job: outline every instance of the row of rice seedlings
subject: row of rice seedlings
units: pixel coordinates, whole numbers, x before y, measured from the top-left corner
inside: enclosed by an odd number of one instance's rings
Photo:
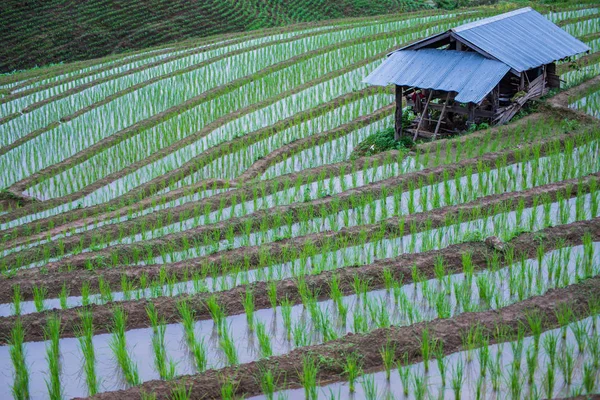
[[[228,146],[225,155],[219,155],[193,174],[180,181],[177,186],[190,185],[207,177],[226,179],[235,179],[255,163],[272,152],[294,141],[309,137],[320,132],[334,129],[339,126],[353,121],[360,117],[374,113],[384,106],[391,104],[392,96],[388,94],[367,97],[336,109],[322,116],[309,120],[307,119],[292,127],[284,130],[273,135],[269,135],[253,143],[233,143]],[[391,123],[391,118],[387,118],[387,123]],[[382,125],[376,123],[374,125]]]
[[[206,74],[194,73],[183,74],[140,89],[93,110],[33,139],[0,157],[0,165],[7,167],[22,164],[14,158],[28,159],[28,164],[17,169],[0,183],[4,186],[11,184],[46,167],[61,161],[84,149],[90,145],[126,127],[199,95],[207,89],[226,83],[232,79],[247,77],[275,63],[320,47],[319,43],[333,44],[338,42],[329,42],[329,35],[300,39],[294,42],[269,46],[236,56],[232,56],[236,61],[225,59],[200,69],[207,70]],[[398,41],[397,33],[393,31],[381,34],[387,38],[370,42],[368,46],[364,44],[338,48],[322,55],[315,55],[319,62],[313,57],[284,69],[242,85],[237,89],[227,89],[228,95],[216,97],[221,100],[237,93],[233,98],[221,103],[221,107],[217,108],[203,101],[191,110],[198,115],[206,114],[203,119],[215,114],[223,115],[268,97],[265,86],[270,86],[282,93],[307,79],[299,77],[300,72],[318,77],[336,69],[343,68],[368,56],[373,56],[394,46]],[[83,138],[69,141],[69,146],[65,147],[64,136]],[[112,119],[107,119],[103,113],[108,106]],[[438,29],[454,26],[456,23],[444,23]],[[131,108],[131,104],[144,104],[144,107]],[[231,64],[244,66],[240,68],[227,68]],[[308,64],[312,67],[305,70],[302,66]],[[90,125],[91,119],[97,122]],[[99,125],[97,121],[106,121]],[[165,93],[166,86],[170,90]]]
[[[301,279],[297,280],[303,304],[292,305],[288,299],[279,300],[276,291],[268,295],[274,309],[257,312],[252,291],[247,291],[242,299],[246,314],[238,316],[227,316],[214,297],[210,298],[205,305],[211,311],[212,321],[194,322],[194,315],[185,300],[180,301],[177,307],[182,320],[180,333],[189,347],[189,358],[179,359],[183,363],[190,363],[201,372],[209,366],[233,365],[288,352],[295,348],[337,339],[349,332],[364,333],[377,328],[418,323],[438,318],[449,318],[460,313],[499,308],[545,292],[552,288],[565,286],[596,275],[600,272],[599,243],[593,243],[587,234],[582,246],[559,249],[546,254],[542,243],[538,248],[538,258],[524,260],[508,252],[507,259],[508,267],[501,267],[498,258],[492,258],[486,271],[475,273],[468,254],[463,255],[463,274],[447,273],[442,259],[435,262],[436,279],[424,279],[416,268],[412,270],[413,284],[403,286],[402,279],[394,279],[390,270],[386,272],[385,289],[371,291],[368,281],[356,275],[354,281],[354,295],[343,296],[339,288],[339,280],[334,277],[331,283],[330,300],[317,301],[319,294],[308,289]],[[179,339],[165,345],[164,326],[152,305],[147,309],[152,326],[147,335],[140,336],[139,331],[124,332],[121,327],[126,318],[120,309],[115,309],[111,347],[115,352],[114,336],[119,334],[119,342],[135,340],[134,351],[126,357],[128,369],[140,357],[150,343],[154,351],[155,369],[163,379],[170,379],[177,373],[171,358],[165,371],[169,351],[179,348]],[[209,337],[208,343],[197,339],[199,330]],[[566,314],[558,319],[568,324],[570,316]],[[116,362],[123,368],[122,356],[116,356]],[[90,358],[83,352],[85,366]],[[424,354],[435,354],[434,350],[424,350]],[[507,276],[517,277],[508,284]],[[147,379],[139,376],[140,382]]]
[[[590,53],[596,53],[600,52],[600,38],[589,39],[583,42],[588,45],[591,48]],[[575,56],[573,56],[574,61],[585,56],[587,54],[579,54]]]
[[[599,75],[600,73],[600,63],[593,63],[566,72],[561,75],[561,81],[565,82],[562,88],[567,89],[576,86],[582,83]]]
[[[7,114],[17,112],[30,105],[49,98],[81,85],[85,84],[117,74],[170,57],[178,56],[182,57],[175,60],[162,63],[156,66],[102,83],[93,86],[93,91],[87,89],[61,99],[49,103],[3,125],[3,129],[17,130],[25,127],[25,133],[21,133],[20,137],[27,133],[46,126],[49,122],[56,121],[62,117],[73,113],[118,92],[145,81],[168,74],[225,54],[258,45],[294,37],[306,33],[306,31],[295,32],[272,35],[226,45],[204,45],[163,54],[117,67],[113,69],[45,89],[0,105],[0,113]],[[195,54],[194,53],[209,46],[215,49]],[[183,55],[187,53],[193,53],[187,57]],[[3,144],[14,141],[10,140]]]
[[[376,200],[371,196],[358,196],[349,204],[345,203],[341,206],[334,200],[332,210],[317,210],[309,208],[295,219],[290,215],[281,215],[276,220],[273,215],[263,216],[258,232],[253,221],[248,219],[241,236],[236,236],[231,224],[224,236],[221,231],[215,232],[217,236],[205,234],[203,241],[187,240],[183,250],[178,249],[172,244],[163,247],[162,254],[152,260],[140,260],[138,254],[135,262],[154,263],[172,262],[242,246],[255,245],[276,240],[309,234],[326,229],[336,229],[368,223],[372,224],[387,218],[389,213],[396,215],[411,214],[468,201],[481,197],[510,190],[520,190],[585,175],[596,172],[593,162],[587,162],[587,158],[595,159],[597,151],[597,142],[575,148],[573,142],[566,142],[565,154],[558,148],[549,154],[556,154],[551,157],[539,157],[539,147],[534,147],[532,160],[506,168],[506,160],[497,162],[496,169],[478,167],[476,187],[473,180],[475,176],[465,179],[463,177],[472,175],[472,170],[459,171],[452,177],[447,175],[442,183],[427,185],[424,180],[420,180],[417,185],[409,185],[409,192],[403,193],[403,187],[383,191],[383,200]],[[168,225],[164,228],[148,232],[144,232],[133,237],[134,241],[151,239],[170,233],[179,232],[181,228],[190,229],[202,222],[199,215],[190,220]],[[113,241],[103,244],[96,242],[91,249],[98,249],[106,246],[133,242],[126,239],[119,241]],[[64,251],[56,257],[51,257],[49,253],[43,254],[46,260],[57,260],[66,255]],[[531,158],[528,151],[524,151],[523,158],[527,160]],[[469,191],[458,191],[466,182]],[[204,224],[206,224],[208,215],[215,215],[214,212],[204,216]],[[59,240],[52,245],[58,244],[59,249],[64,249]],[[429,182],[433,181],[433,176],[429,175]],[[545,171],[545,175],[535,171]],[[434,192],[433,198],[427,195]],[[428,197],[432,202],[428,206]],[[73,253],[77,254],[82,250],[77,250]],[[393,195],[386,195],[389,190]],[[154,236],[155,231],[161,235]],[[321,217],[315,216],[317,211]]]
[[[326,178],[321,175],[309,175],[304,186],[300,180],[295,181],[295,193],[302,193],[304,196],[282,196],[275,194],[276,203],[283,205],[295,201],[304,201],[320,197],[325,193],[332,195],[357,186],[411,171],[418,165],[434,165],[447,164],[460,158],[470,158],[475,155],[481,155],[488,151],[496,151],[501,150],[511,143],[511,137],[517,135],[524,141],[531,141],[538,138],[555,134],[554,129],[547,121],[543,120],[528,125],[523,129],[511,129],[506,133],[501,131],[493,137],[490,131],[483,137],[456,143],[456,152],[452,151],[452,141],[447,141],[445,145],[437,144],[435,151],[422,155],[419,151],[414,159],[402,160],[402,154],[398,155],[397,161],[390,157],[383,159],[381,168],[375,162],[372,168],[365,168],[361,171],[352,166],[352,174],[332,181],[331,173],[328,184],[328,193],[323,188],[327,185],[312,181],[317,181]],[[145,215],[152,210],[167,208],[162,205],[152,202],[153,206],[146,209],[141,208],[138,212],[129,211],[127,216],[96,222],[92,225],[85,224],[80,228],[24,246],[20,246],[3,252],[3,256],[23,248],[27,248],[76,233],[109,223],[113,223],[134,218]],[[257,197],[262,193],[262,197],[267,200],[271,198],[264,195],[266,186],[263,182],[253,194],[252,204],[242,205],[248,212],[259,209],[272,206],[272,201],[258,201]],[[217,192],[217,188],[212,191],[204,191],[198,194],[187,195],[184,199],[192,201]],[[151,225],[145,226],[141,220],[138,228],[142,231],[152,229]],[[571,129],[572,123],[561,123],[561,129]],[[281,182],[286,194],[290,182]],[[234,199],[233,209],[236,216],[242,216],[236,208]],[[15,237],[14,235],[5,235],[2,240],[9,240]],[[172,218],[169,213],[165,217],[166,222]],[[35,233],[26,228],[24,234]],[[224,218],[229,218],[226,213],[219,212]],[[345,168],[343,166],[340,171],[343,176]],[[14,222],[24,222],[22,218]],[[39,217],[47,216],[45,212]],[[362,178],[373,178],[369,181]],[[397,168],[395,164],[399,164],[401,168]],[[379,173],[374,175],[375,170]],[[195,215],[199,212],[194,210]],[[53,224],[49,225],[50,230]],[[17,233],[16,229],[13,234]]]
[[[246,284],[257,281],[269,281],[315,274],[332,269],[372,262],[377,258],[390,258],[405,253],[428,251],[466,240],[481,240],[484,236],[505,234],[507,240],[516,232],[525,229],[533,231],[557,223],[566,224],[573,220],[581,220],[598,216],[599,192],[592,190],[591,196],[580,192],[577,197],[567,200],[560,196],[557,202],[551,202],[547,196],[541,196],[534,201],[535,207],[525,209],[520,201],[515,212],[496,214],[502,210],[494,210],[489,217],[469,222],[449,221],[446,227],[418,232],[414,226],[410,226],[410,235],[404,237],[404,223],[400,220],[400,238],[386,239],[385,234],[379,235],[373,240],[364,235],[351,242],[344,238],[340,242],[330,241],[318,248],[310,243],[296,250],[287,250],[278,258],[272,257],[268,252],[260,251],[258,265],[252,265],[247,257],[241,263],[230,263],[223,259],[220,266],[212,264],[192,273],[186,270],[182,276],[170,275],[165,268],[161,268],[159,276],[150,280],[145,273],[137,279],[130,279],[123,275],[121,281],[121,291],[116,293],[104,279],[99,280],[98,294],[91,294],[89,283],[85,282],[81,289],[81,296],[69,296],[64,286],[59,299],[44,300],[45,287],[33,287],[34,301],[22,302],[18,286],[15,291],[13,304],[3,304],[1,314],[23,313],[43,311],[46,307],[67,308],[94,303],[101,304],[117,301],[227,290],[241,284]],[[432,226],[427,221],[424,226]]]
[[[27,190],[38,197],[53,198],[76,192],[100,179],[137,161],[141,160],[183,138],[187,132],[192,132],[180,119],[177,130],[163,132],[162,130],[152,129],[147,131],[148,135],[142,134],[120,143],[80,164]],[[344,102],[325,115],[310,120],[307,118],[302,125],[304,134],[309,135],[320,130],[328,130],[352,120],[355,112],[361,115],[372,112],[391,101],[391,96],[380,95],[368,96],[362,99]],[[213,170],[203,174],[203,177],[221,178]],[[296,134],[300,126],[295,126],[286,131],[287,135]],[[215,145],[219,144],[225,138],[221,138]],[[243,165],[247,165],[249,161],[244,161]],[[354,111],[358,106],[362,108]],[[285,131],[278,134],[285,135]]]
[[[168,159],[163,159],[156,163],[151,164],[134,173],[114,182],[110,185],[99,189],[81,200],[71,201],[53,208],[18,218],[0,225],[0,229],[8,229],[29,222],[66,212],[81,207],[94,205],[111,199],[130,190],[139,184],[137,182],[141,179],[140,183],[146,182],[144,177],[152,178],[156,176],[147,176],[148,172],[158,169],[160,165],[169,165]],[[338,87],[354,81],[365,71],[359,70],[351,72],[352,76],[343,76],[316,86],[279,103],[283,108],[277,110],[276,114],[286,118],[291,110],[306,108],[301,105],[304,101],[312,101],[320,96],[326,95],[325,101],[329,101],[339,93]],[[528,124],[523,134],[530,138],[536,137],[540,134],[553,133],[554,129],[544,121],[535,126]],[[181,149],[189,152],[185,159],[179,160],[182,164],[198,154],[198,149],[193,146]],[[273,114],[267,113],[263,115],[261,109],[260,118],[255,120],[237,119],[236,122],[244,122],[253,129],[253,124]],[[504,148],[508,142],[501,142],[491,141],[494,143],[489,150]],[[468,147],[468,151],[481,148],[473,145]],[[516,131],[509,128],[508,132],[516,134]],[[132,181],[134,186],[130,186],[125,182]],[[131,204],[142,199],[134,198]],[[171,154],[175,157],[180,152],[176,152]],[[168,168],[176,168],[175,164]],[[440,154],[438,149],[435,154]]]
[[[596,89],[596,90],[576,100],[569,101],[569,107],[572,108],[578,109],[596,118],[600,118],[600,89]]]
[[[573,10],[559,11],[551,11],[544,15],[544,16],[555,24],[563,20],[575,18],[584,17],[600,12],[600,9],[596,7],[592,7],[590,8],[586,8]]]
[[[479,166],[476,174],[470,167],[456,173],[453,177],[448,175],[442,183],[426,185],[426,180],[421,179],[415,184],[411,182],[406,192],[400,187],[382,191],[382,199],[375,199],[371,196],[357,196],[348,204],[340,205],[333,201],[331,210],[310,208],[300,212],[296,222],[290,215],[275,213],[262,218],[257,230],[249,221],[241,235],[235,235],[232,228],[225,232],[224,238],[207,235],[194,249],[189,242],[189,247],[182,250],[173,251],[168,247],[152,260],[144,260],[138,262],[154,264],[175,262],[245,246],[253,246],[329,230],[336,231],[343,228],[377,223],[393,215],[407,215],[472,201],[482,197],[530,188],[598,172],[594,162],[598,155],[598,143],[589,146],[567,149],[566,152],[506,166],[506,160],[496,164],[496,169]]]
[[[572,35],[577,37],[581,37],[589,35],[595,33],[600,32],[600,18],[590,18],[584,20],[578,21],[574,23],[563,26],[562,25],[562,29]]]
[[[366,373],[362,370],[360,357],[355,354],[348,355],[345,360],[347,382],[335,383],[320,387],[317,378],[321,363],[315,359],[304,359],[300,375],[304,388],[276,392],[270,388],[262,395],[251,399],[288,399],[304,391],[307,399],[339,399],[354,396],[367,399],[392,398],[407,398],[424,399],[436,397],[460,399],[465,398],[483,399],[502,395],[509,399],[571,397],[595,393],[599,383],[597,372],[599,366],[600,336],[595,325],[597,315],[580,321],[567,320],[567,324],[561,323],[562,327],[544,332],[534,332],[533,336],[525,336],[525,326],[521,324],[515,337],[501,326],[491,337],[475,324],[463,339],[463,351],[449,355],[444,355],[443,342],[430,336],[428,330],[423,331],[421,354],[425,361],[409,365],[407,352],[396,359],[394,345],[389,342],[380,349],[385,371],[376,373]],[[534,325],[526,328],[537,328],[541,320],[539,315],[532,313],[528,317]],[[492,340],[500,344],[490,344]]]
[[[199,63],[205,60],[238,50],[275,41],[283,40],[309,33],[334,35],[340,41],[384,32],[402,27],[412,26],[450,17],[452,16],[441,14],[423,17],[409,18],[403,16],[396,16],[392,21],[361,23],[350,25],[345,29],[330,27],[308,29],[259,37],[245,41],[233,40],[234,43],[223,42],[207,45],[197,46],[167,53],[132,63],[77,80],[66,83],[2,105],[0,111],[9,110],[5,113],[17,112],[26,106],[82,84],[120,72],[128,70],[169,57],[196,52],[207,47],[216,47],[215,49],[198,54],[194,54],[161,64],[127,76],[114,80],[115,89],[111,91],[103,90],[102,84],[96,85],[96,90],[105,96],[131,86],[136,83],[173,72]],[[90,105],[90,102],[84,103],[76,99],[69,99],[72,107],[79,102],[77,108],[72,108],[72,112]],[[53,102],[51,112],[56,113],[57,104],[65,99]],[[342,32],[327,32],[332,29]],[[17,92],[28,89],[27,87],[17,90]],[[50,120],[55,120],[59,117],[50,117]],[[57,80],[56,76],[50,80]],[[35,129],[42,127],[38,125]],[[119,82],[121,78],[124,82]]]
[[[367,137],[380,131],[391,125],[392,118],[388,117],[362,128],[352,131],[345,135],[334,139],[325,141],[318,139],[312,139],[310,147],[286,158],[268,167],[265,172],[261,174],[260,179],[266,180],[307,169],[311,169],[328,164],[333,164],[349,160],[352,152],[357,145]]]

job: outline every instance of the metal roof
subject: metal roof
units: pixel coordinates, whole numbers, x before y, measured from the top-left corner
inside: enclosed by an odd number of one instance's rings
[[[463,103],[473,102],[478,103],[487,95],[510,70],[509,66],[501,62],[485,58],[479,53],[448,50],[423,49],[421,50],[405,50],[394,52],[377,68],[362,81],[368,84],[382,86],[393,84],[404,86],[412,86],[420,88],[457,92],[456,101]]]
[[[433,43],[446,37],[451,36],[488,57],[506,63],[517,73],[524,71],[590,50],[587,45],[575,38],[530,7],[527,7],[465,24],[421,40],[399,50],[417,49],[428,43]]]
[[[521,9],[464,25],[451,30],[456,35],[490,55],[494,58],[505,63],[518,72],[524,71],[590,50],[589,47],[563,30],[530,7]]]

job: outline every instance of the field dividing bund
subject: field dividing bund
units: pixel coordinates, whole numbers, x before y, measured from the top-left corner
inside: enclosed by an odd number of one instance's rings
[[[595,52],[557,64],[564,87],[538,101],[508,124],[394,148],[375,154],[354,152],[359,144],[393,126],[393,88],[369,88],[360,82],[389,51],[454,26],[517,7],[503,4],[447,12],[433,11],[334,21],[191,40],[145,51],[0,77],[0,163],[5,169],[0,200],[0,397],[22,399],[100,398],[104,399],[279,398],[335,399],[351,398],[561,398],[598,393],[600,386],[600,100],[600,60]],[[599,50],[598,3],[543,6],[546,17]]]

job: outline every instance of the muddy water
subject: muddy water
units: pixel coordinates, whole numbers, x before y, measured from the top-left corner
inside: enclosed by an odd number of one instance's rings
[[[137,218],[156,211],[179,206],[188,202],[197,201],[232,189],[210,189],[202,191],[170,201],[164,204],[159,204],[155,206],[144,209],[118,218],[114,218],[95,222],[87,225],[67,232],[52,236],[50,240],[46,239],[20,246],[16,246],[4,251],[0,252],[0,257],[2,257],[12,253],[56,240],[60,238],[72,236],[72,235],[97,228],[106,225],[113,224]]]
[[[206,216],[199,216],[154,230],[141,233],[110,242],[101,247],[120,244],[129,244],[187,230],[199,226],[225,220],[233,217],[246,215],[256,210],[297,201],[302,201],[301,197],[312,199],[327,194],[340,193],[344,187],[337,176],[334,181],[329,179],[309,185],[302,185],[299,190],[291,189],[261,198],[259,202],[250,201],[212,212]],[[343,226],[353,226],[364,223],[372,206],[377,208],[373,214],[373,223],[387,217],[393,211],[397,200],[389,196],[383,204],[367,206],[364,211],[352,210],[339,213],[337,217],[318,218],[312,221],[287,227],[276,228],[259,235],[254,233],[246,237],[236,237],[233,242],[221,241],[218,246],[204,246],[170,254],[165,259],[162,255],[155,258],[154,263],[164,263],[177,261],[243,245],[263,243],[272,241],[276,238],[298,235],[300,224],[304,227],[311,226],[318,231],[336,229]],[[569,155],[559,154],[541,158],[535,162],[528,162],[511,165],[489,173],[473,174],[470,178],[471,186],[479,190],[479,181],[493,187],[501,175],[518,182],[525,182],[514,191],[534,186],[533,176],[544,176],[546,169],[558,166],[557,176],[564,176],[566,166],[575,169],[573,176],[581,176],[598,171],[600,164],[596,162],[599,155],[598,141],[577,148]],[[469,201],[469,196],[462,200],[463,185],[470,181],[468,176],[460,179],[458,191],[456,181],[427,186],[421,191],[415,193],[414,201],[417,212],[422,210],[419,204],[421,193],[438,193],[442,202],[447,190],[452,198],[459,192],[462,196],[460,201]],[[345,182],[346,188],[360,186],[365,183],[358,181],[368,179],[372,182],[383,179],[394,171],[391,165],[371,169],[366,175],[360,172],[343,176],[344,179],[351,178],[352,182]],[[402,214],[409,213],[409,192],[402,195]],[[29,265],[29,267],[43,266],[47,261],[41,261]],[[411,162],[404,166],[410,170],[416,167]],[[59,260],[63,257],[50,258],[51,262]],[[386,213],[381,212],[385,206]],[[82,251],[89,252],[90,248]],[[141,265],[147,262],[142,260]]]
[[[579,99],[569,104],[569,108],[578,109],[596,118],[600,119],[600,89],[598,91],[591,93],[586,96]]]
[[[410,387],[407,396],[403,391],[403,385],[397,369],[391,370],[391,380],[387,380],[384,371],[365,375],[357,380],[356,393],[350,393],[348,382],[339,382],[317,388],[319,399],[337,399],[364,399],[369,397],[365,392],[364,380],[375,383],[377,399],[389,398],[396,399],[415,399],[414,377],[424,378],[427,389],[426,398],[452,399],[456,397],[451,385],[453,373],[462,365],[464,369],[464,379],[460,389],[461,399],[477,399],[477,387],[482,372],[477,349],[470,354],[466,351],[451,354],[444,358],[446,365],[446,384],[443,388],[440,371],[435,360],[429,361],[429,371],[425,373],[425,368],[423,362],[410,365]],[[561,336],[561,328],[545,332],[540,337],[540,344],[533,386],[526,380],[527,367],[525,352],[534,346],[534,337],[526,337],[523,341],[523,351],[520,356],[512,350],[515,342],[489,345],[490,360],[499,367],[502,373],[499,390],[494,392],[489,367],[481,385],[481,399],[501,399],[510,398],[509,376],[515,360],[521,359],[522,381],[518,383],[521,388],[520,398],[525,398],[529,394],[537,393],[534,398],[557,398],[570,397],[573,391],[583,387],[583,366],[594,361],[592,354],[588,351],[577,353],[577,342],[573,333],[574,323],[567,328],[567,339],[559,339],[558,344],[557,359],[561,356],[567,348],[573,349],[575,359],[571,386],[567,385],[558,365],[554,368],[555,374],[555,383],[551,395],[546,391],[545,386],[549,362],[548,354],[542,345],[548,336]],[[284,390],[275,394],[276,399],[300,400],[305,398],[303,389]],[[598,316],[594,316],[578,322],[586,325],[589,337],[593,340],[599,340],[598,331],[593,329],[592,320],[598,321]],[[254,400],[266,399],[265,395],[250,397]],[[596,388],[600,383],[600,375],[596,373]]]
[[[503,213],[486,218],[403,236],[399,238],[385,239],[377,243],[370,242],[359,246],[353,246],[336,251],[274,265],[233,275],[225,275],[216,279],[208,278],[197,282],[191,281],[177,283],[170,287],[164,285],[158,293],[149,289],[130,292],[127,297],[123,292],[113,292],[113,301],[121,301],[128,298],[151,298],[160,295],[194,294],[200,291],[215,291],[226,290],[243,282],[249,283],[269,279],[283,279],[306,274],[323,269],[342,268],[346,266],[372,263],[376,259],[390,258],[406,253],[416,253],[431,249],[438,249],[467,240],[473,240],[475,233],[478,237],[497,236],[512,232],[522,226],[531,226],[535,231],[545,227],[545,216],[544,205],[534,208],[525,208],[519,219],[515,211]],[[552,203],[548,209],[549,221],[553,225],[569,223],[576,221],[576,203],[582,202],[586,218],[592,218],[591,207],[592,196],[588,194],[579,199],[575,198],[566,200],[561,203]],[[12,315],[14,311],[11,303],[0,304],[0,316]],[[31,313],[36,311],[33,301],[23,301],[22,306],[22,313]],[[82,298],[78,296],[67,297],[68,308],[81,305]],[[57,298],[44,301],[46,308],[60,308],[60,302]],[[94,302],[103,303],[99,295],[93,295],[89,298]],[[536,220],[532,220],[534,214]]]
[[[451,287],[464,281],[464,274],[455,274],[444,280],[443,285],[436,279],[402,286],[400,295],[381,290],[368,292],[366,297],[353,295],[343,297],[342,301],[349,311],[345,322],[340,319],[332,300],[315,303],[328,321],[332,321],[334,330],[339,336],[355,331],[353,326],[354,314],[359,313],[367,317],[369,330],[376,328],[377,324],[367,311],[373,306],[384,306],[389,312],[390,324],[401,325],[437,318],[435,307],[427,293],[441,289],[440,285]],[[518,301],[517,297],[511,294],[507,283],[511,272],[520,268],[536,273],[535,280],[540,279],[544,285],[532,284],[544,292],[550,284],[548,271],[560,264],[566,269],[562,274],[575,282],[577,267],[583,253],[583,245],[549,252],[543,258],[541,266],[535,258],[494,272],[488,271],[476,273],[472,285],[471,303],[486,309],[491,306],[481,302],[478,296],[476,277],[484,275],[498,283],[496,290],[497,301],[490,307],[495,308]],[[82,357],[77,339],[67,338],[60,340],[62,371],[61,379],[66,397],[86,395],[85,379],[81,374]],[[125,333],[130,355],[138,367],[141,381],[145,381],[159,378],[154,368],[152,344],[152,329],[132,329]],[[127,387],[120,374],[109,347],[110,333],[94,336],[94,345],[97,362],[96,366],[101,390],[106,391]],[[226,317],[226,324],[237,350],[240,364],[260,358],[255,334],[249,328],[245,314]],[[29,342],[24,345],[29,369],[32,398],[44,398],[46,391],[44,379],[47,367],[44,342]],[[287,339],[280,306],[274,309],[259,310],[255,314],[255,321],[264,323],[270,335],[274,355],[287,353],[295,347],[293,340]],[[189,374],[195,372],[193,361],[189,354],[181,324],[168,324],[165,340],[168,357],[177,361],[177,374]],[[226,360],[220,348],[213,320],[196,321],[195,337],[204,339],[207,349],[209,368],[218,368],[226,365]],[[317,344],[323,341],[322,335],[316,332],[310,312],[302,304],[291,307],[292,326],[302,326],[304,331],[311,332],[305,344]],[[8,385],[1,385],[0,396],[7,396],[12,377],[12,367],[7,346],[1,346],[0,354],[0,380]],[[593,243],[595,274],[600,267],[600,242]],[[398,296],[408,299],[412,307],[412,312],[393,300]],[[453,315],[464,311],[456,306],[453,292],[449,297]]]
[[[427,185],[413,193],[403,192],[399,200],[393,196],[370,203],[365,206],[345,210],[335,214],[269,230],[262,233],[252,233],[248,235],[235,237],[232,242],[223,239],[217,246],[203,246],[156,257],[152,262],[158,264],[174,262],[201,256],[231,248],[268,243],[283,237],[295,237],[330,230],[336,231],[343,227],[353,227],[366,223],[373,224],[393,215],[397,207],[399,215],[411,214],[470,201],[476,198],[493,194],[501,194],[500,189],[495,185],[500,178],[512,180],[514,187],[510,191],[519,191],[550,182],[538,180],[534,185],[533,176],[540,176],[553,165],[559,165],[557,176],[563,176],[565,165],[575,165],[580,169],[576,175],[580,176],[600,171],[600,165],[594,162],[600,154],[600,149],[596,143],[576,149],[573,155],[567,157],[563,154],[542,158],[534,165],[529,162],[515,164],[485,173],[462,177],[457,181],[453,180],[433,185]],[[440,205],[434,206],[433,192],[439,194]],[[413,210],[408,206],[411,202],[415,205]],[[447,194],[451,200],[447,202],[445,198]],[[472,187],[472,191],[466,191],[468,187]],[[400,199],[400,207],[397,206]],[[145,265],[145,261],[139,264]],[[423,208],[422,199],[425,204]]]
[[[328,164],[331,164],[348,160],[349,157],[355,147],[368,136],[388,127],[393,121],[390,116],[364,127],[353,131],[346,135],[321,145],[317,145],[299,152],[288,157],[284,160],[269,166],[261,176],[260,180],[271,179],[283,175]]]

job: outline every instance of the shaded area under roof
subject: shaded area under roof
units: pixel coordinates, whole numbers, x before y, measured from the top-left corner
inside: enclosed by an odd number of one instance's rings
[[[499,82],[509,71],[510,67],[504,63],[488,59],[475,52],[467,52],[447,50],[443,51],[432,49],[424,49],[420,50],[406,50],[394,52],[377,68],[362,81],[365,83],[380,86],[391,84],[429,89],[433,89],[458,93],[454,100],[463,103],[479,103]]]

